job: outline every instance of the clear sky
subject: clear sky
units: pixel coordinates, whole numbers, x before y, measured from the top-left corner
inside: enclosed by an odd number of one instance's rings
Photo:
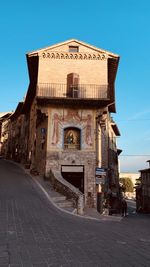
[[[117,123],[122,136],[118,138],[118,147],[123,150],[120,160],[121,172],[136,172],[140,169],[147,167],[146,160],[150,159],[150,70],[149,66],[150,62],[150,0],[92,0],[94,1],[82,0],[71,1],[69,0],[26,0],[22,1],[18,0],[1,1],[0,14],[0,32],[1,36],[0,47],[1,52],[0,65],[0,112],[15,110],[18,102],[22,100],[27,90],[29,81],[26,60],[26,53],[35,50],[74,38],[120,55],[120,62],[117,75],[116,84],[116,100],[117,114],[112,114],[114,119]]]

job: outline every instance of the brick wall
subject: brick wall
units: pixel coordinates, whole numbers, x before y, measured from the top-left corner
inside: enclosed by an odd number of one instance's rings
[[[85,60],[63,59],[46,59],[40,58],[39,66],[38,83],[62,83],[66,84],[67,82],[67,75],[70,73],[75,73],[79,74],[80,84],[93,84],[102,85],[107,84],[107,60],[100,61],[92,60]]]
[[[82,58],[82,59],[78,58],[76,59],[72,58],[66,59],[68,58],[55,58],[43,57],[43,52],[39,52],[39,62],[38,79],[38,83],[66,83],[67,74],[71,73],[75,73],[79,74],[80,78],[80,83],[83,84],[97,84],[101,85],[109,83],[108,82],[108,76],[107,63],[108,65],[107,57],[98,60],[96,59],[86,59]],[[66,56],[64,52],[68,53],[69,49],[68,45],[64,45],[53,48],[45,50],[46,54],[53,51],[57,52],[61,53],[60,52],[64,53],[64,57]],[[95,50],[83,45],[79,45],[79,53],[87,53],[87,55],[92,55],[93,57],[93,53],[98,54],[98,51]],[[77,45],[78,44],[73,42],[73,43],[68,44],[71,45]]]

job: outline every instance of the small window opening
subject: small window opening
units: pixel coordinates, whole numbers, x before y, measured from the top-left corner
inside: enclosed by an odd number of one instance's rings
[[[77,46],[69,46],[69,52],[74,52],[72,53],[76,52],[79,52],[79,47]]]

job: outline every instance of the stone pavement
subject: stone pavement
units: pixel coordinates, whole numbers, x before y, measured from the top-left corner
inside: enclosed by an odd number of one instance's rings
[[[69,267],[127,267],[133,266],[137,267],[141,266],[150,267],[150,217],[145,215],[133,215],[120,221],[96,220],[89,220],[77,216],[73,216],[68,213],[64,212],[52,205],[45,195],[39,187],[23,169],[11,162],[1,159],[0,162],[0,267]]]

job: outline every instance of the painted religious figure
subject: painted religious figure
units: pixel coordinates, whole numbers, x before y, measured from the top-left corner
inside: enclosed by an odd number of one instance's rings
[[[64,137],[64,144],[65,148],[72,148],[79,149],[80,147],[80,130],[76,128],[67,128],[66,130],[65,128]]]
[[[70,121],[75,122],[73,121],[80,122],[81,120],[81,119],[78,113],[78,110],[74,110],[70,109],[69,111],[68,109],[66,116],[64,117],[64,121],[65,121],[72,122]]]
[[[80,138],[82,141],[82,148],[84,149],[90,147],[92,147],[93,141],[93,119],[92,114],[90,111],[86,111],[74,109],[62,110],[64,109],[58,111],[54,110],[52,114],[52,128],[51,143],[52,145],[57,147],[58,148],[62,148],[64,143],[66,147],[69,147],[69,143],[70,144],[70,148],[74,146],[80,148],[81,143]],[[63,135],[64,137],[64,142],[63,139]],[[63,134],[64,131],[64,136]]]
[[[52,140],[52,144],[56,145],[58,143],[59,139],[59,125],[58,125],[60,120],[59,117],[60,116],[56,113],[54,113],[53,118],[53,129]]]
[[[92,117],[89,113],[87,116],[86,132],[86,144],[90,145],[91,147],[92,143]]]
[[[74,135],[72,130],[71,130],[67,133],[66,140],[67,144],[74,144],[75,142],[75,140]]]

